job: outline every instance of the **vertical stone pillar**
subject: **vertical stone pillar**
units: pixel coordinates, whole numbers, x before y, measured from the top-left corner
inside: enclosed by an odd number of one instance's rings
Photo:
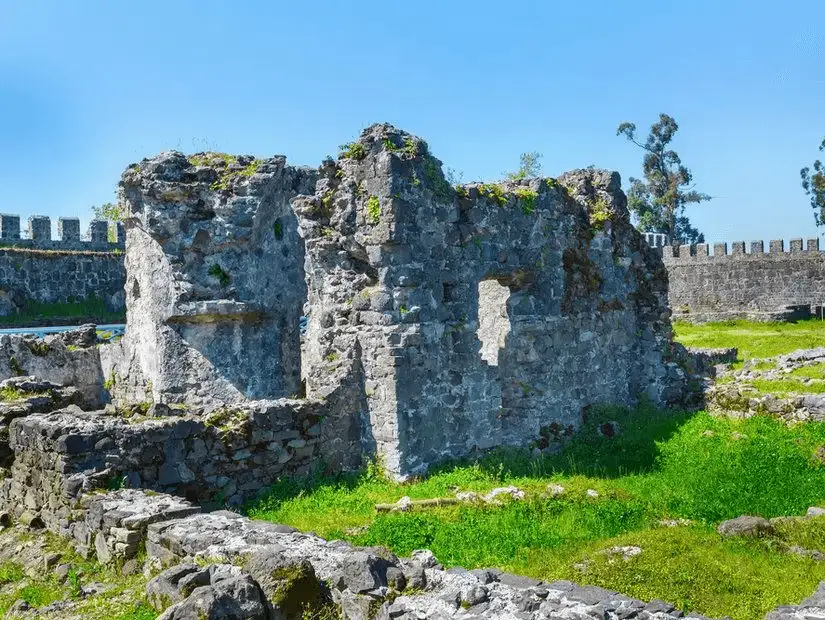
[[[28,218],[28,227],[30,239],[36,244],[40,244],[49,243],[51,240],[51,221],[48,216],[33,215]]]
[[[109,222],[106,220],[91,220],[89,227],[89,240],[92,244],[99,245],[108,244],[108,240]]]
[[[80,227],[80,222],[79,218],[66,218],[62,217],[58,219],[58,238],[64,242],[79,242],[81,238]]]
[[[4,241],[14,241],[20,239],[20,217],[16,215],[0,214],[0,238]]]

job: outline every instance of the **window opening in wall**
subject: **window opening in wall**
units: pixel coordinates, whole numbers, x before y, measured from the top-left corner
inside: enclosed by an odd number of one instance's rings
[[[510,289],[495,280],[489,279],[480,281],[478,287],[479,302],[477,335],[482,344],[480,354],[482,359],[488,364],[494,366],[498,365],[500,349],[504,349],[506,338],[511,330],[510,320],[507,310],[507,303],[510,296]]]

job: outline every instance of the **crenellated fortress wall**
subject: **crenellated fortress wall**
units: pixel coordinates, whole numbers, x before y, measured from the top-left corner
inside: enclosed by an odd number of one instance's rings
[[[35,215],[28,218],[25,234],[21,234],[21,219],[19,215],[0,214],[0,317],[11,317],[17,314],[31,315],[32,307],[55,304],[77,304],[81,309],[85,303],[99,308],[101,300],[108,312],[125,314],[125,272],[124,263],[125,233],[122,224],[117,224],[114,243],[109,240],[109,221],[93,219],[85,236],[81,235],[80,219],[76,218],[60,218],[57,225],[58,239],[52,239],[51,218]]]
[[[674,319],[701,322],[732,319],[771,320],[788,320],[820,314],[825,303],[825,254],[820,250],[819,239],[792,239],[788,244],[783,240],[771,240],[766,249],[763,241],[722,243],[708,244],[673,246],[667,244],[655,245],[652,239],[648,238],[648,243],[661,248],[669,280],[668,296]]]

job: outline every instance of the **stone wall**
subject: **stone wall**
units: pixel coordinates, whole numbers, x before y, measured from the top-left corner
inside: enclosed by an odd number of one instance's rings
[[[304,475],[314,470],[341,471],[359,466],[357,420],[347,414],[348,406],[334,397],[324,401],[253,401],[235,409],[223,409],[206,416],[193,415],[179,409],[132,410],[128,415],[113,409],[85,413],[76,407],[49,414],[34,414],[12,420],[9,431],[9,444],[14,455],[10,478],[3,480],[0,501],[16,518],[25,512],[37,516],[53,531],[65,534],[83,493],[120,485],[174,493],[199,503],[236,506],[274,484],[280,476]]]
[[[127,210],[127,334],[123,342],[123,361],[114,371],[126,391],[116,390],[115,397],[129,399],[130,394],[148,392],[153,402],[189,404],[213,408],[251,398],[273,398],[300,394],[300,321],[306,296],[303,269],[303,247],[289,202],[300,193],[312,191],[317,174],[314,170],[287,166],[284,156],[262,160],[211,153],[189,156],[173,151],[128,167],[120,183],[121,199]]]
[[[714,244],[712,254],[707,244],[680,247],[666,246],[662,249],[669,280],[669,302],[676,319],[700,322],[733,319],[770,320],[787,320],[820,314],[825,302],[825,254],[819,250],[819,239],[809,239],[805,246],[802,239],[794,239],[787,245],[781,240],[771,241],[767,252],[762,241],[750,243],[748,248],[744,242]]]
[[[315,195],[297,198],[294,205],[306,245],[309,318],[304,362],[308,395],[321,397],[345,377],[363,385],[363,450],[378,454],[390,473],[400,477],[423,472],[431,463],[499,445],[537,445],[544,448],[576,430],[590,405],[605,403],[632,405],[642,394],[661,405],[681,398],[684,378],[673,357],[664,265],[630,224],[618,174],[595,170],[574,171],[556,179],[536,179],[494,185],[472,184],[453,189],[442,176],[441,163],[430,154],[424,141],[384,124],[367,129],[337,160],[324,162]],[[504,342],[494,365],[478,334],[484,304],[494,304],[499,315],[492,328]],[[489,279],[510,290],[505,307],[511,329],[499,329],[501,298],[481,299]]]
[[[86,239],[81,238],[79,219],[61,217],[58,226],[59,240],[51,240],[51,219],[45,216],[31,216],[28,222],[28,238],[21,238],[20,216],[3,214],[0,217],[0,317],[26,311],[30,301],[46,304],[81,302],[94,298],[101,299],[110,312],[125,312],[123,249],[125,240],[124,228],[118,224],[116,241],[109,243],[108,236],[109,223],[101,220],[92,221]]]

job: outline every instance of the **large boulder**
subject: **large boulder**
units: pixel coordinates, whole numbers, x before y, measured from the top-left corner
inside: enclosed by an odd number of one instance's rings
[[[268,600],[275,610],[283,614],[286,618],[300,620],[306,607],[320,604],[322,597],[321,585],[310,562],[305,559],[289,558],[279,553],[275,553],[270,550],[263,550],[253,554],[244,567],[260,585]]]

